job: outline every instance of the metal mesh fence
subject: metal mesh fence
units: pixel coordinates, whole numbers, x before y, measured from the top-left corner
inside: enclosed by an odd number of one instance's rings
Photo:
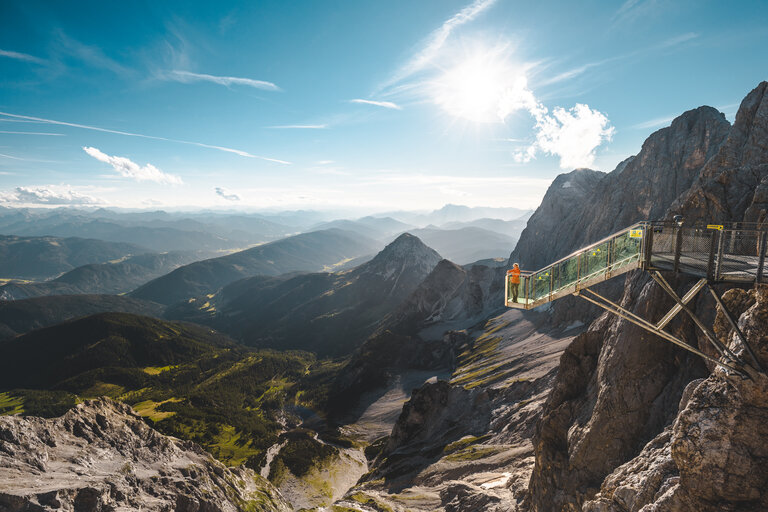
[[[759,260],[760,238],[760,232],[741,230],[723,230],[721,234],[717,258],[717,279],[722,279],[752,281],[756,280]]]

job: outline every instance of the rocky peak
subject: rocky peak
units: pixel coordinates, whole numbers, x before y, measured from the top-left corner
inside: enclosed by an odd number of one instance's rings
[[[612,173],[606,174],[581,169],[557,177],[548,190],[541,205],[530,219],[510,259],[519,261],[524,268],[535,270],[611,233],[639,221],[661,219],[679,196],[687,191],[698,177],[703,167],[718,151],[728,135],[730,126],[724,115],[711,107],[703,106],[684,113],[673,120],[670,126],[656,131],[647,138],[638,154],[621,162]]]
[[[754,221],[765,222],[768,206],[768,131],[768,82],[762,82],[744,98],[737,113],[734,125],[717,153],[708,161],[699,178],[689,192],[677,201],[672,209],[677,213],[682,213],[690,221],[700,220],[705,222]]]
[[[430,273],[437,263],[442,259],[438,253],[426,245],[417,237],[408,233],[403,233],[381,251],[369,262],[361,266],[359,270],[362,273],[370,273],[379,275],[389,279],[406,273],[423,278]]]

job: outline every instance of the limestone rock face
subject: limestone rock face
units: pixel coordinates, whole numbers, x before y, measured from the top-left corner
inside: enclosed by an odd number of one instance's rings
[[[477,265],[469,267],[462,267],[447,260],[441,260],[433,270],[411,294],[382,324],[379,331],[388,330],[399,333],[420,333],[424,339],[440,339],[445,331],[454,328],[462,328],[488,316],[492,312],[501,308],[503,300],[503,269]]]
[[[734,124],[725,142],[705,167],[692,189],[678,201],[673,208],[684,214],[688,221],[701,220],[706,222],[751,221],[764,221],[766,217],[768,166],[768,82],[762,82],[744,98],[737,113]]]
[[[195,444],[164,436],[147,425],[129,406],[106,399],[83,402],[59,418],[51,419],[12,416],[0,417],[0,512],[74,510],[82,512],[139,509],[149,511],[218,512],[242,510],[283,511],[291,510],[270,483],[249,469],[225,467]]]

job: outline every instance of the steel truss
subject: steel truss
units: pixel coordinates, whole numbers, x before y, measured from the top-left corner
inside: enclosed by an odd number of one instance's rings
[[[588,288],[579,289],[574,294],[642,328],[647,331],[660,337],[719,366],[744,378],[755,379],[757,372],[765,372],[732,315],[713,288],[709,284],[707,279],[701,279],[681,298],[658,271],[650,271],[651,276],[658,285],[675,301],[675,305],[655,324],[628,310]],[[705,286],[722,309],[727,320],[741,341],[755,366],[748,364],[721,342],[714,333],[696,315],[688,305]],[[663,329],[680,311],[685,311],[720,355],[722,359],[717,359],[703,352]]]

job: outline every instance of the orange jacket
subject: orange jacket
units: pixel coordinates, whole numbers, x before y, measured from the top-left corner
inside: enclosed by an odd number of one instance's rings
[[[521,272],[519,268],[518,266],[518,268],[514,268],[510,270],[509,269],[507,273],[511,275],[510,279],[510,283],[515,284],[519,284],[520,282],[520,276]]]

